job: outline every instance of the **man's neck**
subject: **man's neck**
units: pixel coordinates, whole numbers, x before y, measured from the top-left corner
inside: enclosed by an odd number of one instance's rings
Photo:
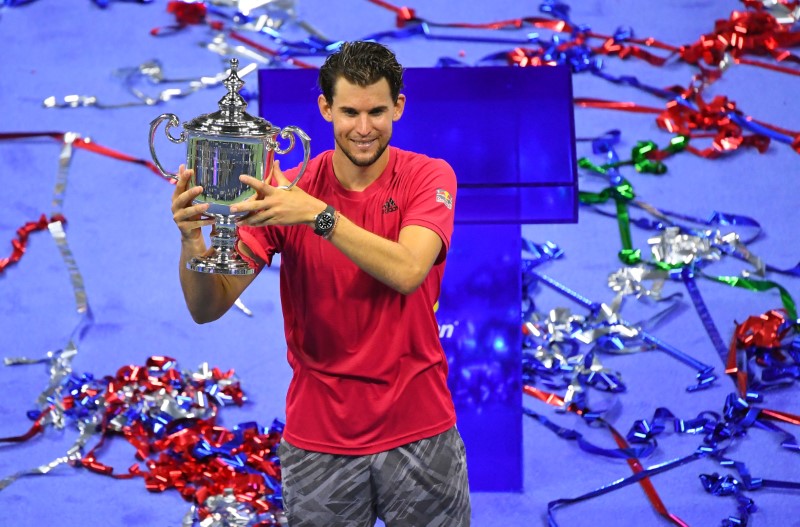
[[[334,173],[337,179],[346,190],[360,192],[364,190],[376,180],[380,177],[387,165],[390,157],[390,150],[388,147],[375,163],[365,167],[356,166],[339,150],[335,149],[333,156],[333,163]]]

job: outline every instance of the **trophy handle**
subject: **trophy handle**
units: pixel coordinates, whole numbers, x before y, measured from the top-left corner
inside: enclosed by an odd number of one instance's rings
[[[281,130],[280,135],[282,138],[291,140],[288,148],[282,149],[277,145],[275,151],[279,154],[284,154],[292,150],[295,145],[295,135],[300,138],[303,145],[304,153],[304,159],[300,170],[295,178],[290,184],[285,186],[287,190],[293,187],[299,180],[305,172],[310,156],[310,138],[303,130],[295,126],[286,126]]]
[[[160,123],[168,119],[169,121],[165,128],[165,132],[169,140],[174,143],[180,143],[185,141],[188,135],[184,130],[178,138],[171,136],[169,132],[170,128],[174,126],[178,126],[180,122],[177,116],[173,114],[162,114],[151,122],[149,140],[150,152],[156,166],[161,174],[174,180],[179,179],[176,174],[166,171],[161,164],[157,157],[154,144],[155,133]]]

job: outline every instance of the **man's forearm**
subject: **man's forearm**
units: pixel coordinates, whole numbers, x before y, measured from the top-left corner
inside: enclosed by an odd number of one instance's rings
[[[410,294],[423,282],[441,249],[441,241],[437,234],[423,227],[413,226],[404,228],[400,235],[400,240],[396,242],[383,238],[356,225],[345,217],[341,215],[330,239],[335,246],[361,269],[377,280],[403,294]]]
[[[228,311],[249,282],[251,278],[229,276],[218,274],[196,272],[187,268],[187,264],[192,258],[204,256],[207,252],[205,243],[201,237],[196,240],[182,240],[179,267],[180,281],[187,307],[193,319],[198,323],[207,323],[218,319]]]

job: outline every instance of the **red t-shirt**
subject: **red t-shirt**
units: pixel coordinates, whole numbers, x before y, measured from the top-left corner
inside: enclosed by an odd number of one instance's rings
[[[446,383],[448,364],[440,342],[434,306],[438,298],[453,226],[456,177],[447,162],[391,147],[389,161],[382,175],[362,192],[346,191],[334,176],[331,150],[312,159],[297,186],[332,206],[356,225],[395,242],[402,227],[418,224],[439,234],[444,249],[420,287],[409,295],[400,294],[362,271],[330,242],[317,235],[306,225],[258,228],[242,227],[238,232],[243,243],[262,260],[270,263],[273,253],[281,253],[280,290],[288,352],[288,361],[294,372],[287,396],[285,439],[293,445],[308,450],[334,454],[365,455],[386,450],[441,433],[456,424],[455,409]],[[290,181],[295,176],[297,168],[286,172]]]

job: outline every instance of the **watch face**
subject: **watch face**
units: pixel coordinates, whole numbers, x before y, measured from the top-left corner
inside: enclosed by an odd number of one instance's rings
[[[325,210],[324,210],[315,217],[314,222],[314,230],[315,234],[325,237],[332,231],[336,223],[335,210],[332,206],[328,205]]]
[[[327,213],[323,213],[318,216],[317,221],[317,229],[321,231],[325,232],[333,228],[334,224],[334,218],[333,214]]]

